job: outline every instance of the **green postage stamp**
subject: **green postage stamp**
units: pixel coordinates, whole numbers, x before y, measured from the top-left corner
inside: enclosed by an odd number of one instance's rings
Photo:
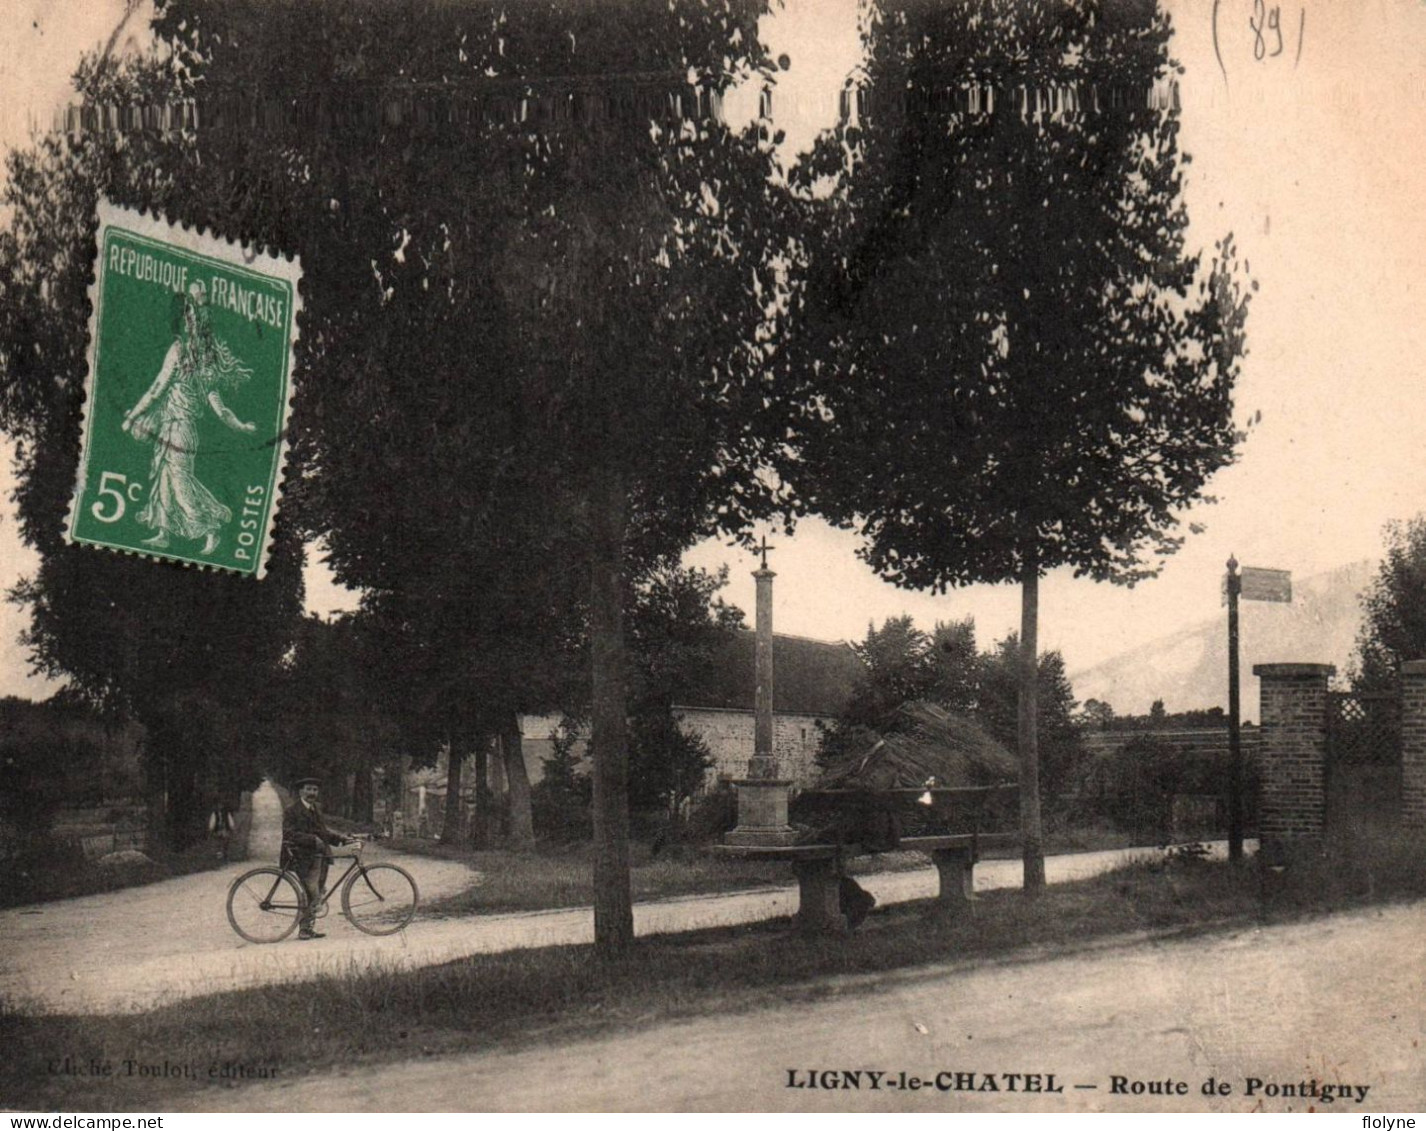
[[[76,485],[66,527],[69,541],[262,577],[280,495],[298,313],[300,264],[101,201],[92,305],[85,413]]]

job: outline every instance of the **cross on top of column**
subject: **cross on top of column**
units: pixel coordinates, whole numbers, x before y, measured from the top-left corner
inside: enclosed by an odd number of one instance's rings
[[[768,544],[765,533],[761,540],[761,544],[754,549],[761,554],[761,570],[767,570],[768,566],[766,557],[767,553],[776,548]]]

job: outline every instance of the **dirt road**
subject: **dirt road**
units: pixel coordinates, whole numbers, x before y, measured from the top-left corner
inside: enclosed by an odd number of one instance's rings
[[[172,1101],[206,1110],[339,1111],[447,1110],[1124,1111],[1161,1110],[1408,1112],[1426,1107],[1426,1063],[1422,1055],[1426,905],[1418,904],[1217,936],[1103,947],[1068,957],[1000,965],[966,964],[845,981],[838,997],[811,1004],[777,1005],[757,1014],[708,1018],[550,1048],[413,1062],[289,1082],[259,1083],[221,1094],[208,1090]],[[892,1087],[902,1073],[929,1081],[920,1091]],[[857,1089],[826,1087],[849,1079],[839,1070],[856,1070]],[[867,1070],[885,1073],[874,1090]]]
[[[281,835],[281,805],[275,790],[266,784],[254,793],[254,819],[248,861],[151,885],[0,912],[0,993],[27,1011],[119,1012],[149,1007],[162,1001],[268,981],[296,980],[338,965],[345,969],[354,950],[374,962],[409,959],[411,943],[400,935],[385,940],[361,935],[335,912],[326,919],[328,939],[258,947],[244,942],[233,932],[226,918],[225,897],[231,880],[256,864],[277,859]],[[453,894],[477,884],[481,876],[462,863],[450,861],[402,858],[401,863],[417,874],[423,902]],[[373,846],[367,858],[382,859],[387,855]]]
[[[593,941],[592,915],[588,908],[445,919],[421,917],[397,936],[376,938],[360,934],[335,911],[324,920],[325,939],[263,946],[247,944],[230,929],[224,910],[229,881],[254,863],[277,859],[281,817],[276,791],[266,785],[255,793],[249,862],[152,885],[55,903],[0,911],[0,993],[27,1012],[119,1013],[146,1009],[166,1001],[250,985],[302,980],[330,971],[377,968],[412,969],[478,953]],[[635,932],[644,935],[730,925],[792,915],[797,904],[794,886],[639,903],[635,908]],[[457,862],[406,856],[400,862],[417,877],[423,904],[480,884],[480,874]],[[935,895],[937,873],[929,865],[919,871],[877,874],[861,880],[882,905]],[[1065,882],[1109,869],[1131,855],[1133,850],[1050,857],[1046,862],[1049,882]],[[976,889],[1019,887],[1022,877],[1019,860],[985,861],[976,868]],[[382,859],[380,847],[372,848],[369,859]]]

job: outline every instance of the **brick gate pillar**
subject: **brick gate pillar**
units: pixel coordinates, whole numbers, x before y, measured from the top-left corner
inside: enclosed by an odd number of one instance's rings
[[[1322,839],[1325,810],[1325,777],[1328,682],[1336,668],[1325,664],[1279,663],[1254,665],[1253,672],[1260,680],[1261,696],[1259,837],[1264,860],[1282,859],[1293,847],[1306,847]]]
[[[1426,659],[1404,662],[1402,669],[1402,828],[1426,831]]]

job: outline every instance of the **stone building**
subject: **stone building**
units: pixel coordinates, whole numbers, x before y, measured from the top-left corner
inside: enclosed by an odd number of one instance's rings
[[[863,665],[848,644],[774,633],[774,749],[781,771],[801,786],[813,778],[813,761],[823,729],[831,725],[848,703]],[[673,713],[685,732],[702,738],[715,760],[707,784],[744,777],[754,746],[754,631],[741,630],[732,635],[681,701],[673,704]],[[554,754],[554,739],[562,720],[556,716],[522,716],[523,754],[532,784],[543,776],[543,761]],[[580,760],[587,756],[587,733],[574,741],[573,751]]]
[[[823,731],[846,708],[863,665],[849,645],[783,634],[773,634],[773,751],[782,774],[801,786],[815,777],[813,760]],[[674,714],[686,732],[700,736],[708,746],[715,764],[707,784],[744,777],[754,748],[754,632],[742,631],[729,639],[722,655],[681,703],[674,704]]]
[[[850,700],[862,664],[849,645],[774,633],[774,750],[781,772],[801,787],[815,776],[814,758],[824,729],[832,724]],[[673,711],[684,731],[702,738],[715,761],[705,786],[745,776],[754,748],[754,632],[742,629],[729,637],[722,650]],[[400,788],[404,825],[411,830],[434,831],[440,824],[446,788],[446,755],[441,753],[432,767],[406,770]],[[522,754],[532,786],[544,777],[544,761],[552,756],[563,720],[559,715],[521,716]],[[498,795],[504,789],[499,758],[490,758],[490,788]],[[571,752],[583,764],[588,757],[588,732],[575,736]],[[468,765],[462,778],[464,791],[473,790],[474,774]]]

